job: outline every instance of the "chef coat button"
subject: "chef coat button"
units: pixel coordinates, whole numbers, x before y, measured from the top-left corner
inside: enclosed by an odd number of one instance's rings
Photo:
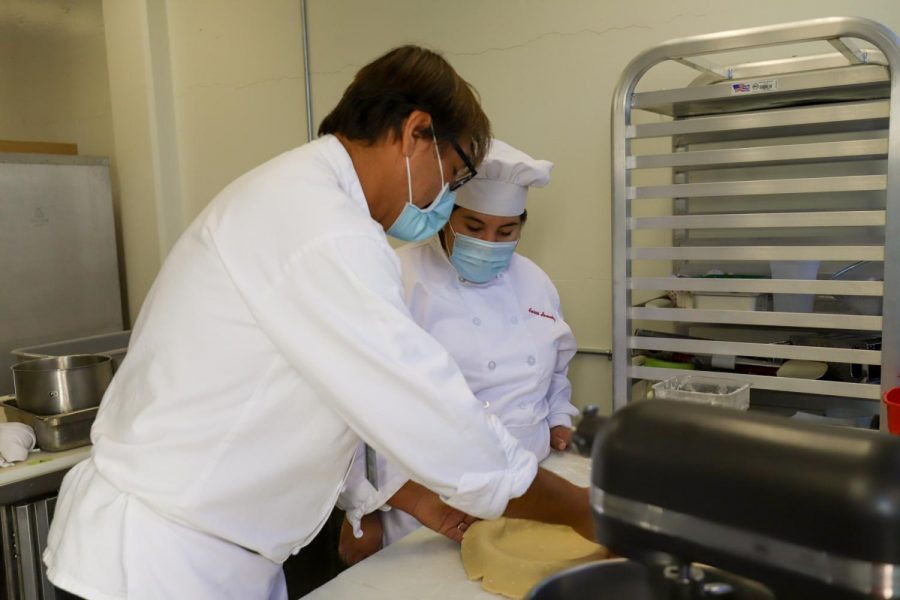
[[[460,282],[464,282],[466,281],[463,276],[458,276],[458,281]]]
[[[527,358],[527,362],[528,364],[533,366],[536,362],[536,360],[534,356],[530,356]]]
[[[477,317],[475,317],[472,319],[472,323],[476,326],[480,326],[481,322],[481,319]]]
[[[488,408],[490,406],[490,402],[488,401],[483,401],[483,406],[484,408]]]
[[[493,371],[496,367],[496,363],[494,361],[490,361],[488,364],[488,368]]]
[[[518,322],[518,318],[515,316],[513,316],[509,318],[511,324],[517,324]]]
[[[527,404],[524,402],[520,402],[518,405],[519,409],[524,410],[527,408]]]

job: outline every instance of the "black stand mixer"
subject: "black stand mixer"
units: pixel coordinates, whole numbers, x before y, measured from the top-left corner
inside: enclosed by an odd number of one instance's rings
[[[814,599],[900,598],[900,438],[876,432],[794,421],[777,416],[660,400],[635,403],[604,420],[588,409],[574,438],[581,451],[593,450],[591,499],[598,540],[623,558],[585,565],[553,576],[534,589],[528,598],[543,600],[557,598],[645,600],[711,598],[798,600]]]

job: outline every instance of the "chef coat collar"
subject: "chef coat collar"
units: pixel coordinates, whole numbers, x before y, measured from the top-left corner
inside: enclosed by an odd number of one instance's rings
[[[333,167],[338,179],[338,185],[343,191],[370,214],[369,208],[358,176],[353,165],[352,159],[346,149],[337,137],[330,133],[319,138],[315,141],[320,143],[322,153],[326,159]]]

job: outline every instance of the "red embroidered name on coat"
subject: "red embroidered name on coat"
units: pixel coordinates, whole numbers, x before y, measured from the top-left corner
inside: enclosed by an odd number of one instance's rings
[[[528,308],[528,312],[531,314],[552,320],[554,323],[557,320],[555,316],[546,313],[542,311],[539,311],[533,308]]]

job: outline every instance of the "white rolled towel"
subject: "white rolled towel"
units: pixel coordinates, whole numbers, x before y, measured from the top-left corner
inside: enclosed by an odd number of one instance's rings
[[[36,437],[32,427],[24,424],[15,422],[0,423],[0,467],[5,467],[12,466],[13,463],[24,460],[28,457],[30,450],[34,449],[36,442]]]

